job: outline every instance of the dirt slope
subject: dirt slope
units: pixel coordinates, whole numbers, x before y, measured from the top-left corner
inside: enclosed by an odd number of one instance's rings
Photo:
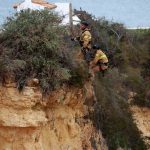
[[[137,124],[138,129],[141,131],[142,135],[145,140],[146,144],[148,144],[149,146],[148,150],[149,149],[150,149],[150,109],[145,107],[132,106],[131,109],[133,116],[134,119],[136,124]]]

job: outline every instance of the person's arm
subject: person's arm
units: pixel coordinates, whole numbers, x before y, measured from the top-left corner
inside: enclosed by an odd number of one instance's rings
[[[98,58],[99,54],[97,52],[93,61],[92,59],[91,63],[90,61],[90,66],[91,68],[95,67],[99,60]]]
[[[78,37],[73,37],[72,36],[71,41],[80,41],[80,36],[76,36]]]
[[[94,64],[96,65],[100,59],[99,59],[101,54],[98,50],[95,55],[95,57],[93,61]]]

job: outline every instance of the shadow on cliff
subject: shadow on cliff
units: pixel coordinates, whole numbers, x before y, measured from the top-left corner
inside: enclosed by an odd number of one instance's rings
[[[123,82],[123,78],[119,73],[117,69],[111,69],[104,78],[99,74],[96,77],[94,84],[95,96],[96,94],[97,101],[94,106],[94,110],[92,114],[90,116],[93,121],[94,124],[97,129],[102,131],[103,135],[107,142],[108,147],[112,150],[116,150],[118,148],[137,150],[145,150],[147,149],[145,144],[142,138],[142,136],[135,123],[134,122],[129,106],[127,98],[127,91],[126,91],[122,88]]]

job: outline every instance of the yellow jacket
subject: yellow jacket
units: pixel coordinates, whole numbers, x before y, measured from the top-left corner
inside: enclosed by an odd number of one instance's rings
[[[80,42],[83,44],[81,44],[83,48],[91,48],[91,41],[92,37],[90,32],[89,29],[86,28],[82,33],[80,37]]]
[[[101,51],[103,50],[98,49],[100,50],[97,50],[94,60],[93,59],[94,64],[95,64],[99,63],[97,62],[108,63],[108,59],[105,53],[103,52]]]

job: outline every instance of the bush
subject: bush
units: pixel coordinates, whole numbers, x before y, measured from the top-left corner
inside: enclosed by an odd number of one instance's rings
[[[136,90],[136,94],[137,93],[134,98],[133,100],[133,104],[136,105],[137,105],[141,107],[150,107],[150,81],[146,82],[148,83],[141,84],[141,87]]]
[[[71,75],[72,75],[70,79],[70,83],[74,85],[79,87],[83,87],[86,81],[90,79],[88,77],[89,73],[88,66],[83,62],[78,62],[76,67],[72,70]]]
[[[141,89],[141,85],[142,86],[144,81],[142,77],[139,69],[137,68],[128,67],[126,70],[127,71],[126,74],[127,76],[124,82],[124,83],[126,86],[127,87],[132,91],[136,92],[140,87]]]
[[[90,14],[85,11],[80,10],[75,12],[80,15],[80,19],[88,21],[90,25],[91,30],[93,37],[92,43],[99,43],[101,47],[105,52],[109,58],[109,71],[105,78],[98,76],[95,82],[95,90],[98,102],[95,106],[95,111],[94,118],[95,126],[99,129],[101,129],[108,143],[109,149],[115,150],[119,147],[126,149],[141,150],[145,150],[146,147],[135,124],[134,124],[131,114],[129,110],[128,99],[128,92],[132,91],[137,93],[136,102],[141,102],[148,106],[147,100],[150,96],[147,85],[145,89],[145,84],[150,81],[149,74],[149,62],[150,58],[149,51],[150,46],[149,41],[150,30],[131,30],[125,29],[124,25],[117,23],[108,21],[104,18],[96,18]]]
[[[68,82],[72,76],[78,76],[76,70],[77,66],[72,55],[72,52],[69,43],[70,42],[66,43],[66,39],[68,39],[68,31],[66,27],[60,26],[61,18],[55,14],[47,10],[41,11],[34,11],[26,10],[18,13],[13,17],[8,18],[7,22],[3,26],[4,30],[0,35],[0,45],[1,49],[0,62],[0,72],[1,82],[6,76],[13,77],[18,84],[18,88],[22,89],[26,83],[27,79],[32,78],[38,78],[40,82],[40,86],[43,92],[46,93],[49,91],[53,90],[58,87],[65,82]]]
[[[95,90],[97,98],[97,103],[95,106],[95,111],[93,116],[95,125],[97,128],[102,130],[103,135],[107,142],[109,149],[114,150],[115,150],[120,147],[124,149],[141,150],[146,150],[146,147],[141,137],[140,133],[138,129],[133,121],[132,116],[129,109],[128,103],[125,96],[123,95],[127,94],[125,90],[124,88],[123,90],[123,83],[126,77],[119,73],[118,69],[111,69],[104,78],[97,77],[97,79],[95,83]]]

